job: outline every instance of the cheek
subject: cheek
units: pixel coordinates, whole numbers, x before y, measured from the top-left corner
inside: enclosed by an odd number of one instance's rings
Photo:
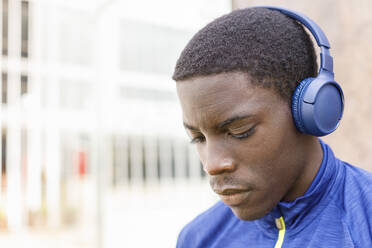
[[[274,112],[269,122],[263,123],[262,127],[257,133],[256,137],[252,138],[252,143],[250,146],[255,152],[257,154],[257,158],[266,161],[266,163],[271,164],[286,163],[291,161],[293,157],[295,150],[293,150],[295,144],[297,139],[298,134],[293,124],[292,117],[289,112],[284,111],[278,111],[282,113],[277,115],[276,116]]]
[[[252,139],[240,143],[240,150],[237,156],[239,155],[241,167],[245,167],[247,176],[251,177],[259,188],[264,189],[281,190],[287,187],[291,182],[296,170],[296,157],[294,147],[292,144],[293,139],[292,134],[287,130],[278,128],[282,125],[278,125],[277,128],[265,128],[263,127],[259,130],[257,130],[256,136],[252,136]]]
[[[203,162],[204,162],[205,158],[207,154],[206,153],[205,145],[204,144],[200,144],[196,143],[198,144],[194,144],[196,148],[196,150],[199,156],[200,161]]]

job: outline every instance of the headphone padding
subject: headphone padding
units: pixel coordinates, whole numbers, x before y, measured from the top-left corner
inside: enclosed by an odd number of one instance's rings
[[[306,130],[304,125],[303,122],[301,114],[301,102],[303,99],[303,94],[309,85],[309,84],[315,79],[311,77],[303,80],[299,83],[294,92],[292,98],[292,107],[291,107],[293,119],[296,126],[299,131],[306,134]]]

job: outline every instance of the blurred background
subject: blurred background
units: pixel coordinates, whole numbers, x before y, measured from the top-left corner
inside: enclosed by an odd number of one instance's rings
[[[368,28],[372,23],[372,2],[368,0],[295,1],[183,0],[133,1],[125,0],[0,0],[1,93],[0,98],[1,155],[0,178],[0,247],[90,247],[94,248],[131,247],[175,247],[177,236],[182,227],[199,213],[211,206],[217,199],[210,189],[193,146],[190,145],[182,126],[182,116],[171,77],[175,63],[182,49],[195,32],[214,19],[234,9],[257,5],[274,5],[287,7],[305,13],[322,27],[330,40],[335,63],[336,80],[342,85],[346,99],[344,119],[336,132],[325,139],[332,147],[338,157],[360,167],[372,171],[372,121],[370,96],[372,92],[372,29]]]

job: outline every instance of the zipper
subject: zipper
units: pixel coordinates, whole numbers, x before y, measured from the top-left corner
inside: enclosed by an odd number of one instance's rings
[[[274,248],[281,248],[284,240],[285,230],[285,223],[283,218],[282,216],[279,218],[275,219],[276,226],[278,229],[279,230],[278,237],[277,241]]]

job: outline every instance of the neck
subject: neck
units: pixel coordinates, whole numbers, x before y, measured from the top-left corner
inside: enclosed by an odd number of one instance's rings
[[[309,136],[304,137],[303,155],[303,160],[299,163],[302,163],[303,169],[300,174],[296,179],[292,186],[282,200],[288,202],[293,201],[297,198],[305,194],[305,193],[310,186],[316,175],[320,167],[323,157],[323,153],[320,142],[317,137]]]

